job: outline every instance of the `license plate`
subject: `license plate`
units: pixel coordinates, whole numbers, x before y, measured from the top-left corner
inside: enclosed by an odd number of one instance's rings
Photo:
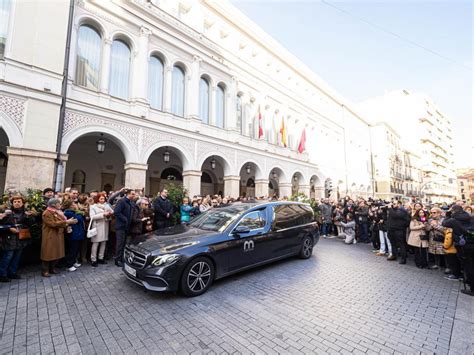
[[[126,264],[124,266],[125,271],[131,275],[135,277],[136,277],[136,270],[132,268]]]

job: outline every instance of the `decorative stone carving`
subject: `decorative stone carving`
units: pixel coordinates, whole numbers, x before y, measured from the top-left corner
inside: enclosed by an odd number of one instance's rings
[[[12,96],[0,95],[0,111],[4,112],[8,117],[12,119],[12,120],[18,128],[21,133],[23,133],[23,125],[25,114],[25,105],[26,99],[13,97]]]
[[[111,119],[107,119],[97,116],[82,114],[68,110],[66,112],[63,132],[63,136],[70,132],[79,127],[89,126],[106,126],[111,127],[119,131],[133,142],[138,142],[139,138],[139,130],[136,126],[116,121]]]
[[[193,156],[194,148],[195,143],[193,139],[180,137],[180,136],[165,132],[156,131],[151,129],[143,129],[143,139],[142,148],[143,146],[142,152],[145,152],[152,146],[157,142],[164,141],[173,142],[185,148],[187,151],[182,153],[191,157]]]

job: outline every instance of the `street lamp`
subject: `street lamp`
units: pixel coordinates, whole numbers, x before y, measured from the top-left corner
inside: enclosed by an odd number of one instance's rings
[[[251,170],[251,168],[249,164],[248,166],[247,164],[246,169],[247,174],[250,174]]]
[[[298,180],[298,178],[295,174],[294,179],[294,181],[297,182]]]
[[[272,171],[272,175],[273,179],[276,179],[277,177],[277,173],[274,171]]]
[[[212,159],[210,163],[211,164],[211,168],[214,169],[215,169],[216,165],[216,163],[215,159]]]
[[[170,154],[168,150],[166,149],[163,155],[163,160],[166,164],[167,163],[170,161]]]
[[[96,142],[97,146],[97,150],[99,153],[103,153],[105,151],[106,143],[104,139],[102,138],[103,136],[102,132],[101,134],[101,138]]]

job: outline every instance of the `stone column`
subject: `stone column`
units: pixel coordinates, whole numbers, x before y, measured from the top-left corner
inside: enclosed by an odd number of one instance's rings
[[[292,193],[292,184],[290,183],[280,183],[279,186],[279,197],[282,198],[286,196],[287,197],[291,197]]]
[[[104,41],[102,57],[101,68],[101,72],[100,91],[107,94],[109,91],[109,80],[110,70],[111,50],[112,40],[107,38]]]
[[[255,197],[262,197],[260,196],[268,197],[269,188],[268,187],[269,181],[265,179],[257,179],[259,180],[255,180]]]
[[[200,63],[202,60],[200,57],[194,56],[193,61],[191,65],[191,72],[189,76],[189,80],[187,81],[186,92],[186,107],[187,117],[196,119],[200,119],[199,114],[199,99]]]
[[[172,77],[173,67],[169,65],[165,67],[164,72],[164,90],[163,107],[163,111],[167,112],[171,112],[172,94]]]
[[[240,193],[240,176],[224,176],[224,194],[225,196],[229,196],[233,198],[235,198],[239,197]]]
[[[125,175],[125,186],[129,188],[136,189],[144,189],[146,185],[146,173],[148,166],[147,164],[131,163],[127,163],[124,165]]]
[[[44,151],[22,148],[7,147],[8,161],[5,183],[5,189],[13,189],[19,191],[23,191],[29,188],[38,189],[42,190],[47,187],[53,188],[52,184],[54,179],[55,161],[57,154],[54,152]],[[65,159],[67,160],[67,154]]]
[[[188,197],[189,196],[192,198],[194,196],[199,196],[201,193],[201,177],[202,173],[201,171],[193,170],[186,170],[188,171],[183,171],[183,186],[187,189],[188,193]]]
[[[140,27],[140,36],[138,42],[138,47],[133,65],[133,72],[132,93],[131,97],[138,101],[147,102],[147,94],[148,72],[148,68],[149,64],[148,59],[148,49],[149,35],[153,32],[145,27]]]
[[[309,198],[310,196],[310,185],[300,185],[298,191],[300,193],[302,193]]]

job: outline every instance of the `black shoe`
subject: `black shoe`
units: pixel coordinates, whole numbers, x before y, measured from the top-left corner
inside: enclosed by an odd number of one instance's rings
[[[21,279],[21,276],[17,274],[14,274],[7,277],[10,279],[14,279],[18,280]]]
[[[107,262],[103,259],[99,259],[98,262],[100,264],[107,264]]]
[[[97,267],[98,265],[97,261],[93,262],[91,262],[91,266],[93,267]]]
[[[125,264],[121,261],[117,260],[115,261],[115,265],[122,268],[124,265]]]
[[[11,280],[7,277],[3,276],[1,277],[0,278],[0,282],[5,283],[11,282]]]
[[[465,289],[461,290],[461,293],[471,296],[474,296],[474,291],[464,290]]]
[[[406,264],[407,263],[406,259],[401,259],[399,262],[399,264]]]

